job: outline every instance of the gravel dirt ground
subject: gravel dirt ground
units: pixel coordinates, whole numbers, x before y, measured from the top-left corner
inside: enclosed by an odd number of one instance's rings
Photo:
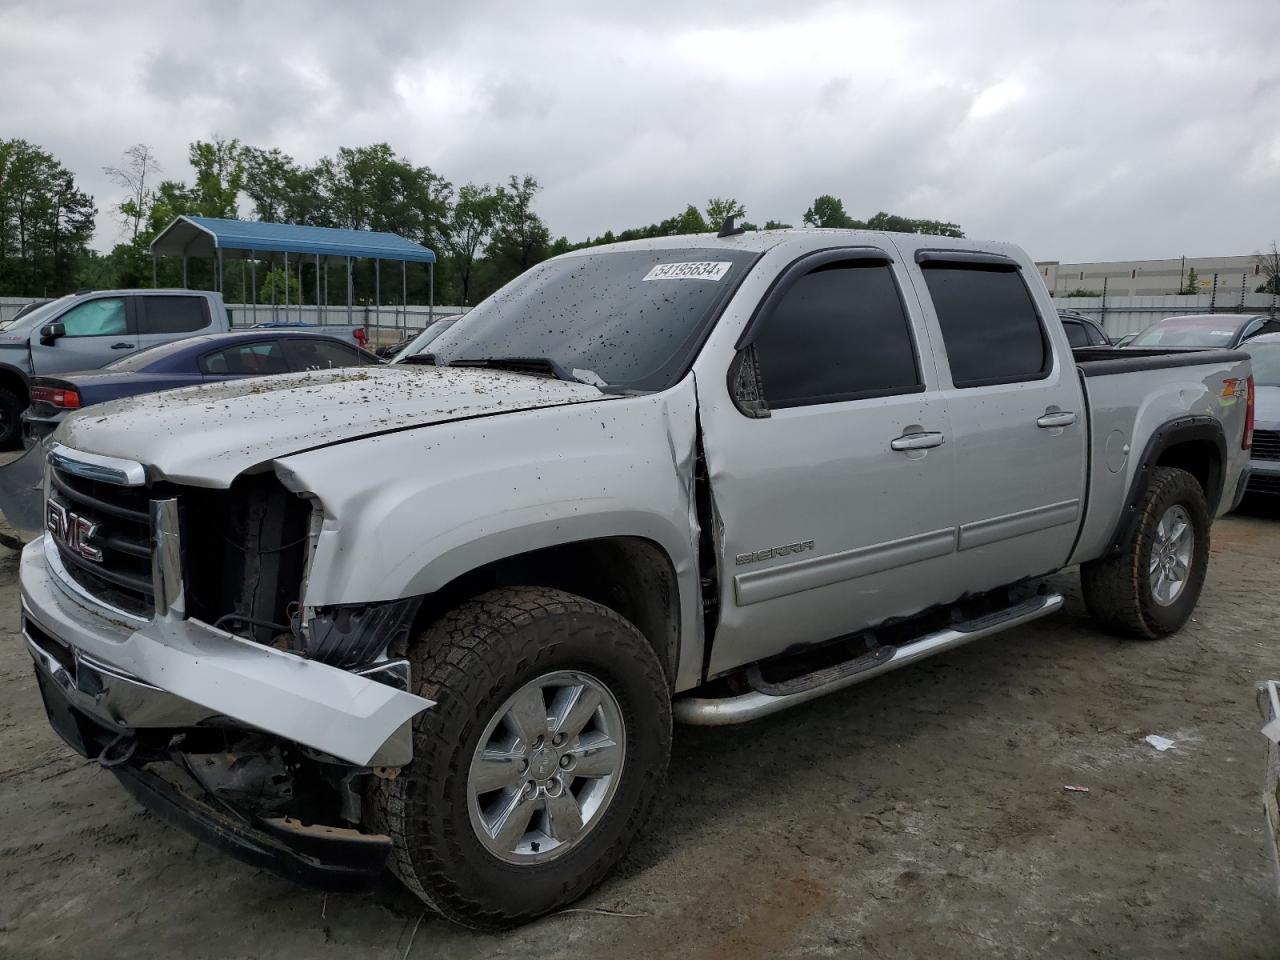
[[[1280,914],[1259,799],[1265,745],[1253,699],[1253,682],[1280,673],[1274,625],[1280,617],[1280,510],[1254,507],[1216,524],[1208,583],[1194,622],[1174,638],[1154,643],[1124,642],[1096,631],[1084,614],[1074,573],[1057,578],[1071,599],[1061,614],[764,721],[732,729],[677,729],[670,781],[661,808],[614,876],[576,908],[504,935],[478,935],[438,921],[392,885],[374,894],[324,896],[234,862],[139,810],[107,772],[73,755],[47,727],[20,634],[16,555],[0,549],[0,956],[17,958],[471,958],[553,956],[752,958],[787,956],[924,957],[1280,957]],[[1159,753],[1142,739],[1152,733],[1175,740],[1173,749]]]

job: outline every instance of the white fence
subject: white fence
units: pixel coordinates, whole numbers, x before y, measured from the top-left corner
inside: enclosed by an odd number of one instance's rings
[[[1253,313],[1266,314],[1280,310],[1280,299],[1268,294],[1247,293],[1242,298],[1238,290],[1233,295],[1220,289],[1216,296],[1212,294],[1121,297],[1090,297],[1054,298],[1055,306],[1084,314],[1100,322],[1106,334],[1113,338],[1140,331],[1155,321],[1172,316],[1214,313]]]

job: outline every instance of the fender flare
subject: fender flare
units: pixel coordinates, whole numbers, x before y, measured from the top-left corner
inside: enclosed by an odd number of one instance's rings
[[[1181,443],[1204,441],[1212,442],[1218,452],[1218,461],[1210,465],[1206,485],[1206,496],[1212,514],[1221,500],[1228,457],[1226,437],[1221,422],[1212,417],[1196,415],[1179,418],[1166,423],[1156,430],[1148,440],[1131,481],[1119,520],[1110,539],[1108,551],[1111,556],[1119,553],[1132,534],[1138,518],[1137,507],[1149,487],[1151,471],[1165,451]]]

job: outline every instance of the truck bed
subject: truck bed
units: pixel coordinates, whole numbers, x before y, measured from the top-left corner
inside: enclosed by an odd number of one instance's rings
[[[1134,349],[1109,347],[1083,347],[1073,349],[1088,408],[1088,491],[1085,515],[1071,562],[1078,563],[1101,556],[1109,550],[1123,512],[1129,509],[1135,488],[1134,478],[1155,451],[1135,446],[1134,437],[1148,446],[1159,441],[1163,428],[1176,423],[1202,431],[1206,439],[1224,434],[1228,459],[1222,475],[1233,478],[1247,462],[1247,452],[1241,448],[1246,406],[1244,389],[1226,385],[1248,376],[1248,354],[1240,350],[1185,348]],[[1214,492],[1214,478],[1208,477],[1209,507],[1214,517],[1228,512],[1235,502],[1235,484],[1223,484]]]

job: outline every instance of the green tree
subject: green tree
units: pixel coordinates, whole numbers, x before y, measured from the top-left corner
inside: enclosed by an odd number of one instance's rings
[[[96,210],[93,200],[76,186],[73,175],[49,153],[23,139],[0,140],[0,295],[56,295],[74,289],[78,264],[88,257],[88,243],[93,234]]]
[[[650,235],[663,236],[696,234],[710,231],[712,228],[695,206],[690,203],[682,213],[661,222],[657,227],[657,232]],[[618,239],[625,239],[621,235]]]
[[[823,195],[816,198],[804,215],[803,222],[809,226],[851,229],[869,229],[882,231],[938,235],[959,238],[965,235],[958,224],[936,220],[909,218],[880,211],[867,221],[856,220],[848,215],[841,200],[831,195]]]
[[[853,228],[859,225],[845,211],[842,200],[832,195],[819,195],[803,215],[803,222],[808,226],[827,228]]]
[[[491,237],[499,216],[499,200],[493,188],[488,185],[467,184],[458,189],[457,199],[452,210],[445,243],[459,281],[461,304],[470,305],[475,264]]]
[[[289,304],[296,304],[301,302],[301,288],[296,273],[291,271],[287,273],[283,268],[275,267],[267,272],[260,286],[258,302],[266,304],[273,303],[282,304],[286,302],[286,291]]]
[[[541,188],[537,180],[529,175],[511,175],[506,186],[497,188],[498,214],[489,248],[489,254],[497,273],[498,282],[502,283],[546,258],[551,240],[549,229],[532,208],[533,199]]]
[[[864,228],[881,231],[936,235],[963,239],[964,235],[958,224],[943,221],[907,218],[879,211],[866,223]]]
[[[792,229],[792,224],[770,219],[765,224],[763,230]]]
[[[196,141],[189,145],[189,160],[196,173],[193,190],[198,214],[211,217],[234,218],[238,217],[238,197],[244,186],[245,172],[243,150],[239,140],[216,138],[211,141]]]
[[[1200,293],[1200,284],[1197,272],[1194,267],[1189,269],[1186,275],[1183,287],[1179,292],[1182,295],[1194,295]]]
[[[294,159],[277,148],[245,147],[242,154],[244,172],[243,191],[254,204],[253,214],[261,221],[291,223],[322,226],[331,224],[327,200],[321,190],[318,169],[301,167]]]
[[[718,231],[727,217],[733,216],[740,221],[746,217],[744,205],[732,198],[712,198],[707,201],[705,220],[710,229]]]

